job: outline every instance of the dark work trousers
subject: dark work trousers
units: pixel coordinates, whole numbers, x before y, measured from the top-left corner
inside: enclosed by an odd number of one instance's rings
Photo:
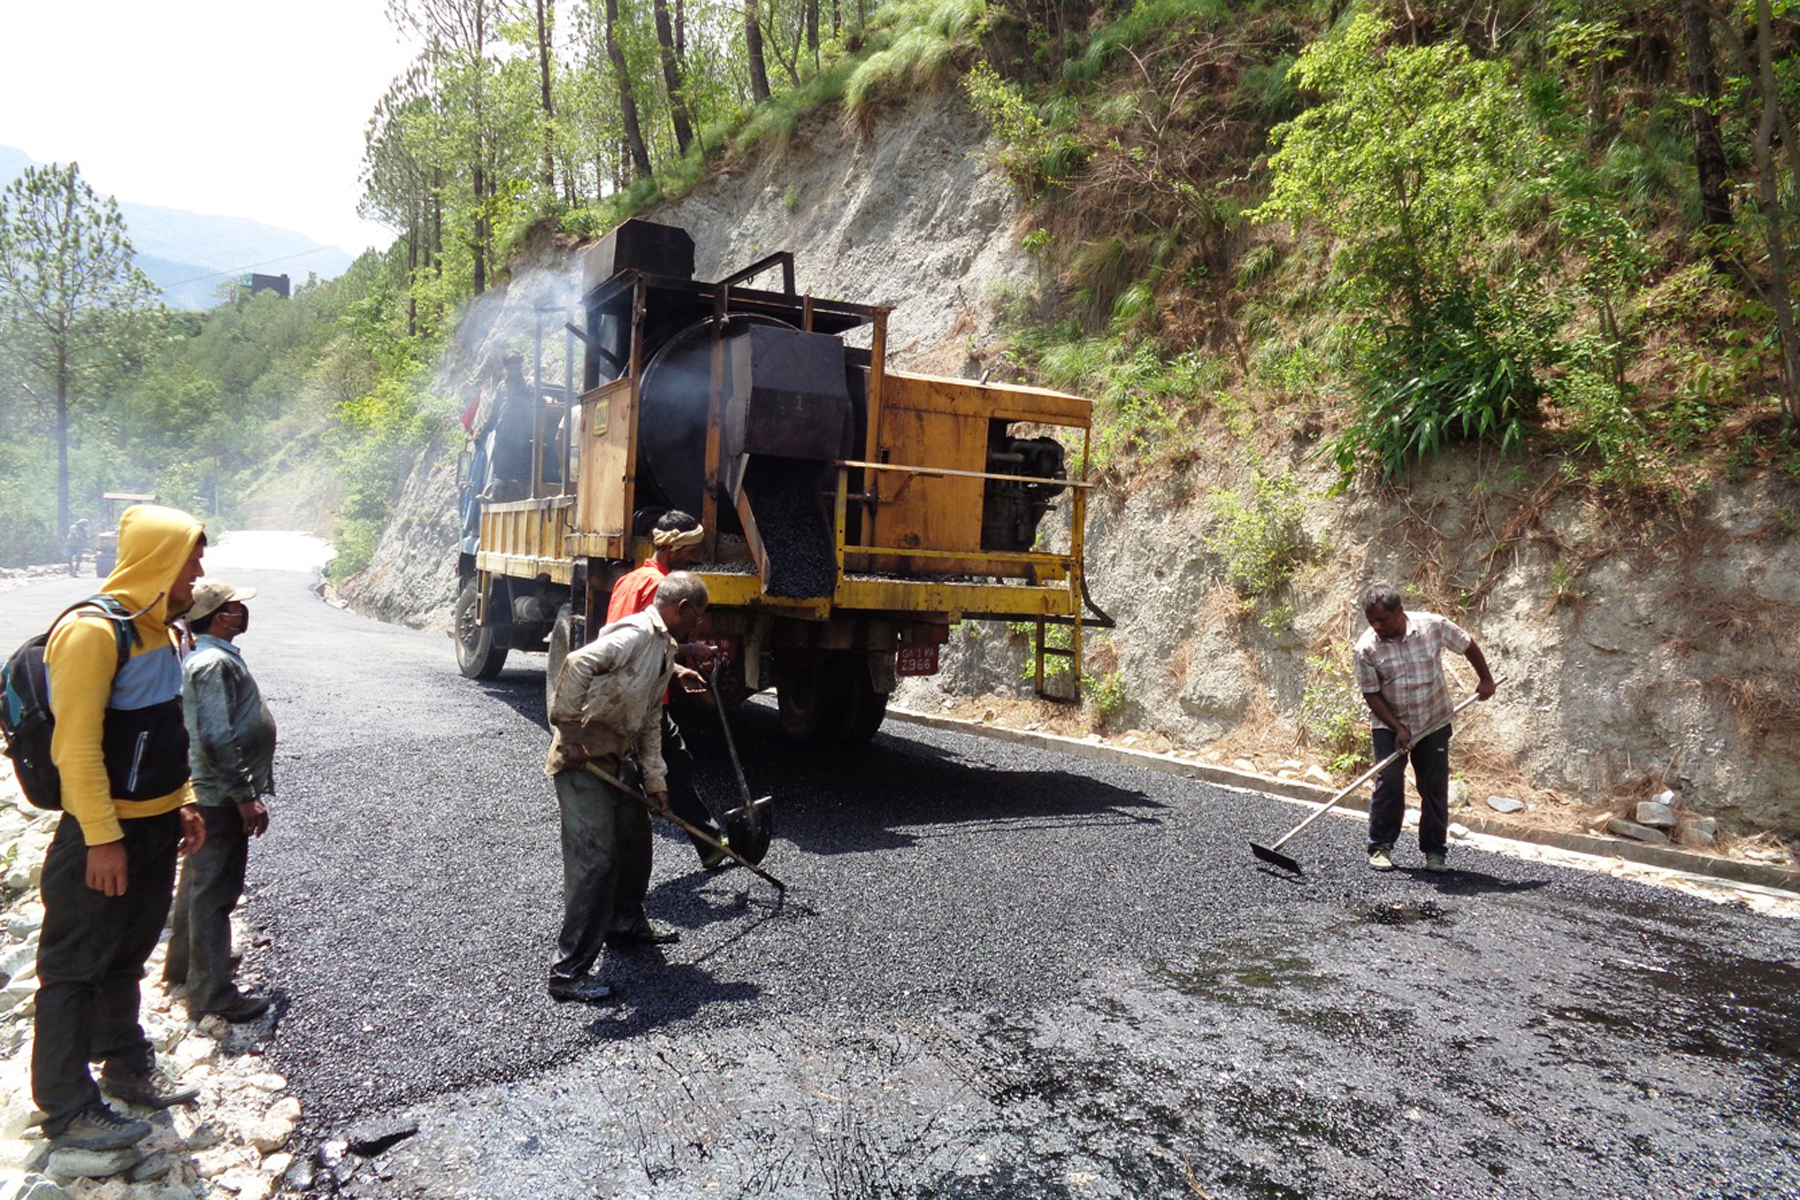
[[[249,838],[237,804],[199,806],[206,828],[205,846],[183,863],[174,901],[171,938],[163,978],[171,984],[188,984],[187,1005],[190,1013],[212,1012],[233,1004],[240,996],[232,980],[230,915],[242,896],[247,868]]]
[[[698,795],[695,785],[696,765],[677,723],[666,704],[663,710],[661,733],[661,748],[667,772],[667,787],[672,813],[717,839],[720,834],[710,811]],[[689,839],[702,862],[714,848],[690,834]]]
[[[112,898],[86,885],[87,847],[77,820],[63,816],[46,856],[41,887],[45,911],[40,936],[32,1073],[33,1100],[46,1115],[44,1133],[54,1136],[81,1110],[102,1099],[88,1064],[99,1061],[116,1074],[146,1074],[154,1067],[154,1051],[140,1024],[140,982],[169,912],[181,832],[178,812],[122,821],[127,865],[127,891]]]
[[[700,799],[694,784],[695,763],[678,726],[665,704],[662,715],[661,744],[671,811],[689,823],[717,838],[720,834],[707,807]],[[642,839],[621,837],[622,858],[619,888],[611,927],[613,932],[626,933],[643,928],[648,922],[645,900],[653,872],[653,840],[650,834],[650,823],[646,821]],[[689,839],[702,861],[713,848],[690,834]],[[627,777],[626,782],[641,783],[641,774],[635,773]]]
[[[1370,807],[1368,849],[1393,847],[1401,831],[1404,813],[1404,783],[1406,762],[1410,759],[1421,806],[1418,842],[1423,853],[1439,853],[1447,850],[1450,726],[1445,727],[1415,742],[1407,755],[1391,764],[1377,776]],[[1373,729],[1374,756],[1378,762],[1396,750],[1396,734],[1390,729]]]
[[[564,917],[557,947],[557,957],[550,970],[550,979],[575,980],[587,974],[597,961],[613,921],[615,906],[623,890],[628,847],[649,840],[649,816],[644,804],[579,768],[570,768],[553,777],[560,807],[564,884]]]

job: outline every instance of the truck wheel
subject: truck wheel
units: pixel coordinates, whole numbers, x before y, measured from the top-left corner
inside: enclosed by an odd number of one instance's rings
[[[888,695],[875,691],[863,651],[800,652],[777,658],[777,697],[783,723],[789,734],[801,740],[817,740],[849,743],[866,742],[875,735],[885,717]]]
[[[453,610],[453,627],[458,667],[466,678],[487,680],[496,677],[504,665],[508,652],[506,648],[495,645],[494,629],[477,624],[478,595],[476,582],[470,581],[460,593]]]
[[[784,727],[790,736],[805,742],[826,738],[832,688],[828,687],[827,656],[802,651],[778,653],[775,660],[776,692],[780,716]]]
[[[564,604],[559,610],[548,639],[545,684],[546,719],[548,720],[553,706],[557,680],[564,661],[572,649],[573,627],[572,607]]]
[[[856,675],[860,677],[860,684],[852,684],[854,702],[850,707],[851,716],[842,728],[839,740],[849,743],[861,743],[872,739],[881,726],[885,718],[889,695],[875,690],[870,680],[868,671],[863,663],[855,662]]]

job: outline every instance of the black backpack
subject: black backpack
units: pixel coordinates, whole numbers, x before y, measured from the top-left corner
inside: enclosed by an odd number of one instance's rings
[[[60,776],[50,754],[55,719],[50,711],[45,651],[50,634],[66,616],[83,608],[96,608],[113,623],[119,648],[116,670],[126,664],[133,646],[142,642],[132,623],[133,614],[111,595],[97,594],[62,611],[45,632],[26,641],[0,667],[0,732],[6,740],[5,754],[10,757],[24,795],[36,808],[59,811],[62,807]]]

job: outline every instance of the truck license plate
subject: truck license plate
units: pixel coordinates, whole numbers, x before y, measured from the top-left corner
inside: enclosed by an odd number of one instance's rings
[[[900,676],[926,676],[935,674],[939,669],[939,646],[934,644],[905,644],[897,648],[896,673]]]

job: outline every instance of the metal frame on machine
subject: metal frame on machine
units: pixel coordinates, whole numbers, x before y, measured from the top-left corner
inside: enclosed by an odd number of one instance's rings
[[[540,557],[495,556],[512,575],[524,570],[569,583],[572,562],[587,558],[627,561],[650,549],[632,534],[645,332],[651,292],[675,294],[716,316],[763,315],[792,323],[797,316],[802,331],[840,335],[867,325],[870,329],[863,457],[837,460],[832,516],[836,579],[829,597],[797,599],[768,596],[758,576],[696,568],[717,605],[812,621],[835,617],[955,622],[965,618],[1032,622],[1036,686],[1043,695],[1047,658],[1066,657],[1078,692],[1082,661],[1083,562],[1091,431],[1085,417],[1025,414],[1014,418],[1082,430],[1080,477],[1064,480],[882,461],[881,436],[888,377],[885,360],[888,307],[827,300],[794,293],[792,255],[782,251],[715,283],[652,276],[638,270],[623,270],[587,293],[586,338],[599,338],[601,312],[623,317],[619,302],[629,295],[629,356],[619,377],[587,388],[580,398],[581,480],[574,503],[544,505],[544,501],[492,506],[497,520],[514,506],[563,524],[532,531],[550,554]],[[1072,496],[1067,552],[947,550],[883,544],[879,478],[895,476],[910,482],[951,479],[1062,485]],[[717,560],[718,517],[725,467],[721,460],[723,342],[714,340],[701,520],[709,532],[702,559]],[[618,476],[607,482],[618,506],[608,504],[607,521],[594,522],[602,500],[591,452],[614,421],[627,425]],[[894,578],[855,567],[879,559],[920,563],[941,562],[963,578]],[[737,285],[777,266],[784,272],[781,293],[744,288]],[[1071,626],[1067,648],[1047,644],[1050,625]],[[860,536],[850,541],[850,505],[863,505]],[[483,545],[490,543],[484,511]],[[584,371],[584,386],[598,382]]]

